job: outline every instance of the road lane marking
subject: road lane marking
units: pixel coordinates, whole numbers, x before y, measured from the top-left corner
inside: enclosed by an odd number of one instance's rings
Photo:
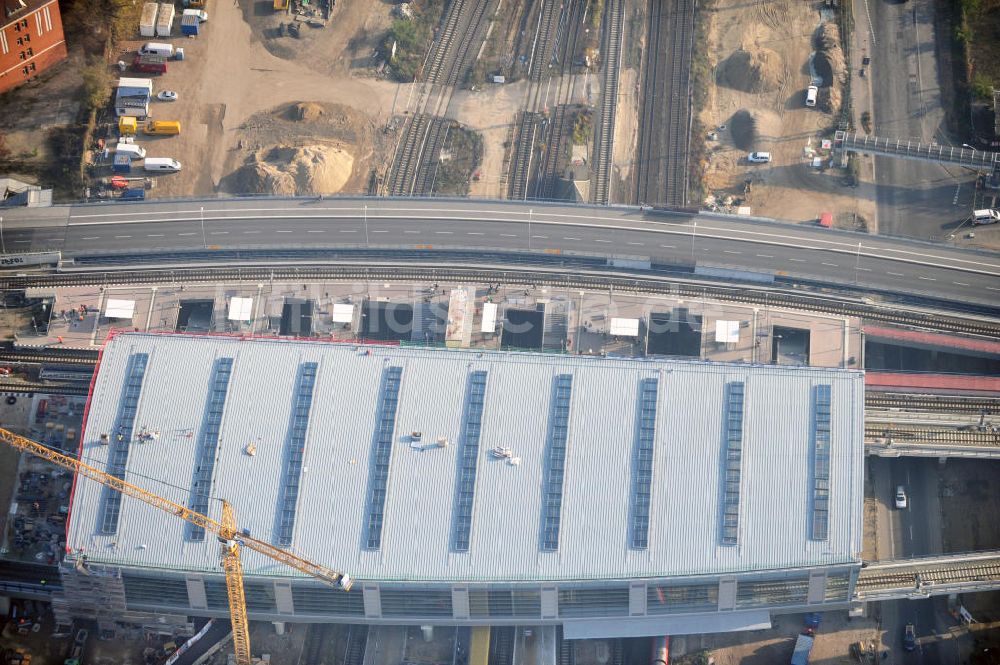
[[[970,286],[970,284],[961,282],[953,281],[952,283],[956,285],[962,286],[966,286],[966,287]]]
[[[208,234],[213,235],[225,235],[229,233],[228,231],[217,231],[215,232],[211,232]]]
[[[1000,288],[992,287],[986,286],[988,287],[984,287],[988,290],[995,291],[1000,291]]]
[[[662,244],[658,246],[660,247],[663,248],[675,248],[675,245]]]
[[[928,281],[938,281],[934,278],[923,276],[918,276],[918,279]]]
[[[515,234],[510,234],[500,233],[502,234],[498,234],[502,237],[517,237],[517,235]]]
[[[129,235],[117,235],[113,237],[117,238],[115,239],[121,239],[130,238],[133,236]]]
[[[258,234],[262,232],[258,231],[245,231],[242,233],[247,234]]]
[[[635,242],[629,242],[626,244],[634,246],[643,246],[644,244],[645,243]]]
[[[599,243],[609,244],[613,241],[600,239],[595,239],[594,242]]]
[[[351,230],[343,229],[338,231],[341,233],[354,233],[359,232],[355,229]]]
[[[724,253],[731,254],[741,254],[741,252],[733,250],[724,250],[723,249]]]
[[[838,264],[835,264],[827,262],[822,262],[822,265],[826,266],[835,267],[839,267]]]
[[[293,230],[275,230],[275,233],[293,233]]]
[[[548,236],[542,235],[534,235],[531,237],[535,238],[544,239],[548,239]]]
[[[147,234],[147,237],[164,237],[164,234]]]
[[[403,233],[406,234],[418,234],[421,232],[418,230],[404,230]]]
[[[806,262],[806,260],[804,259],[794,258],[790,258],[787,260],[794,262]]]
[[[905,274],[895,272],[887,271],[887,273],[886,274],[894,276],[902,277]]]
[[[307,233],[325,233],[325,231],[323,230],[307,230]]]
[[[15,240],[12,242],[17,243],[27,244],[31,242],[30,240]]]
[[[387,233],[390,231],[386,230],[372,230],[371,233]]]
[[[95,240],[101,238],[98,236],[95,236],[91,237],[83,237],[82,240]]]
[[[564,240],[577,241],[581,240],[580,239],[575,237],[563,237]]]
[[[178,233],[179,236],[192,236],[197,234],[194,232],[187,232],[185,233]]]
[[[870,268],[861,267],[857,267],[856,270],[861,271],[869,272],[873,270]]]
[[[446,235],[450,235],[454,233],[450,231],[449,231],[436,231],[435,234]]]
[[[467,235],[482,236],[486,234],[482,232],[467,232]]]
[[[757,257],[762,258],[774,258],[774,256],[772,255],[760,254],[756,254]]]

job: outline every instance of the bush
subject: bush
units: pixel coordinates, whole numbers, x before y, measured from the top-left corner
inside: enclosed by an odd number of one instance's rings
[[[986,101],[992,100],[993,88],[992,83],[987,76],[977,73],[973,79],[971,87],[974,97]]]
[[[101,61],[94,61],[82,70],[81,75],[83,86],[83,96],[82,101],[87,110],[95,110],[105,106],[110,95],[111,78],[106,65]]]
[[[862,127],[865,132],[870,134],[872,130],[871,119],[871,113],[868,111],[863,111],[860,119]]]

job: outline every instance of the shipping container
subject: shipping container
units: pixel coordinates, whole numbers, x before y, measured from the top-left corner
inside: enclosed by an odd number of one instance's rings
[[[134,59],[132,65],[133,70],[144,73],[159,74],[166,73],[167,69],[167,57],[160,55],[137,55]]]
[[[143,6],[140,23],[140,35],[144,37],[155,37],[156,22],[158,11],[158,4],[154,2],[146,2]]]
[[[182,16],[181,25],[181,34],[185,36],[197,36],[200,31],[200,21],[197,16],[189,15]]]
[[[144,127],[144,133],[149,134],[156,134],[175,135],[180,133],[181,129],[181,125],[179,121],[163,121],[149,120]]]
[[[124,191],[119,199],[124,200],[145,200],[145,190],[141,188],[132,188]]]
[[[116,173],[129,173],[131,169],[131,163],[132,159],[129,154],[119,153],[116,152],[114,157],[113,166],[113,171]]]
[[[156,27],[156,35],[159,37],[168,37],[171,35],[173,22],[175,14],[175,9],[173,4],[161,3],[160,2]]]

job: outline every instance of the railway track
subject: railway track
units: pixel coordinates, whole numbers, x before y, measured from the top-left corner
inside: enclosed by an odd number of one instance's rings
[[[513,665],[514,628],[509,626],[491,627],[490,645],[488,661],[488,665]]]
[[[819,292],[778,292],[749,285],[730,286],[691,283],[666,275],[635,276],[615,274],[591,267],[577,267],[570,273],[563,267],[548,269],[506,263],[502,266],[444,267],[439,259],[433,264],[420,265],[404,259],[394,262],[378,263],[372,260],[356,265],[345,263],[318,266],[294,265],[176,269],[132,269],[6,277],[0,278],[0,289],[17,290],[32,287],[180,284],[225,282],[248,283],[313,280],[386,281],[429,281],[480,284],[499,282],[532,284],[561,289],[660,295],[811,311],[844,316],[855,316],[867,321],[893,324],[931,331],[947,331],[995,338],[1000,336],[1000,323],[990,320],[903,309],[891,302],[881,305]]]
[[[537,129],[537,114],[532,111],[523,111],[516,133],[516,141],[514,145],[514,155],[511,161],[510,172],[508,180],[508,198],[512,200],[526,200]]]
[[[1000,413],[1000,399],[996,399],[973,397],[967,398],[952,396],[943,396],[925,394],[885,393],[866,392],[865,401],[865,409],[885,409],[939,413],[992,414]]]
[[[368,625],[351,625],[348,630],[348,635],[346,651],[343,665],[363,665],[366,651],[369,629]]]
[[[539,28],[532,52],[529,65],[529,81],[536,83],[541,81],[544,73],[548,71],[548,66],[552,61],[554,41],[560,16],[563,8],[561,0],[542,0],[542,5]]]
[[[640,204],[684,207],[687,202],[688,161],[691,114],[690,101],[690,72],[694,19],[694,0],[650,0],[646,62],[643,74],[641,115],[640,119],[635,202]]]
[[[572,641],[566,640],[563,637],[562,626],[557,628],[558,639],[558,665],[575,665],[575,649]]]
[[[436,117],[431,119],[420,152],[420,156],[414,179],[414,188],[411,194],[418,196],[432,196],[441,151],[447,140],[449,122],[442,118]]]
[[[567,139],[567,134],[572,132],[572,123],[567,121],[570,115],[569,106],[575,102],[576,79],[573,75],[579,42],[579,37],[585,23],[586,3],[582,0],[565,0],[561,14],[560,29],[557,39],[557,57],[560,68],[560,75],[555,96],[555,103],[550,110],[550,121],[546,127],[544,152],[539,159],[538,172],[534,181],[534,199],[551,200],[556,197],[556,188],[560,175],[560,167],[563,161],[563,148]]]
[[[429,48],[422,72],[423,79],[416,110],[406,124],[396,148],[387,188],[389,196],[431,196],[441,150],[447,137],[448,121],[442,117],[450,101],[452,87],[456,85],[471,65],[472,47],[482,41],[482,29],[487,15],[495,6],[497,0],[453,0],[445,11],[437,36]]]
[[[877,569],[862,569],[855,588],[855,595],[862,596],[876,592],[911,588],[915,590],[923,585],[968,582],[1000,582],[1000,562],[993,560],[979,562],[959,563],[933,568],[920,568],[896,572],[883,572]]]
[[[982,430],[974,428],[961,429],[957,428],[909,427],[897,427],[874,424],[865,425],[865,442],[901,444],[911,443],[929,445],[992,447],[1000,447],[1000,431]]]
[[[59,351],[6,349],[0,349],[0,365],[23,364],[48,364],[73,365],[92,365],[96,363],[98,355],[98,351],[72,350]]]
[[[326,624],[311,624],[308,628],[307,634],[302,654],[301,665],[332,665],[332,663],[324,663],[324,649],[329,637],[330,625]]]
[[[89,385],[85,384],[66,382],[49,382],[15,381],[0,381],[0,393],[24,394],[43,393],[84,396],[88,395]]]
[[[608,204],[610,199],[610,183],[616,110],[618,98],[619,76],[624,18],[624,0],[608,0],[605,7],[604,26],[604,39],[602,50],[604,60],[601,81],[601,102],[598,119],[594,129],[594,148],[592,161],[593,177],[593,202],[599,204]],[[660,0],[651,0],[655,4]]]

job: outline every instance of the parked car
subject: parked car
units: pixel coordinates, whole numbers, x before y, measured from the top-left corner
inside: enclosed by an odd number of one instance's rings
[[[165,90],[157,94],[157,99],[161,101],[175,101],[178,99],[178,95],[175,91]]]
[[[895,496],[895,507],[898,509],[907,509],[908,501],[904,486],[900,485],[901,486],[897,486]]]
[[[754,152],[749,154],[747,158],[750,163],[769,163],[771,160],[771,154],[768,152]]]
[[[903,648],[907,651],[914,651],[916,647],[916,638],[914,624],[909,623],[904,627]]]

